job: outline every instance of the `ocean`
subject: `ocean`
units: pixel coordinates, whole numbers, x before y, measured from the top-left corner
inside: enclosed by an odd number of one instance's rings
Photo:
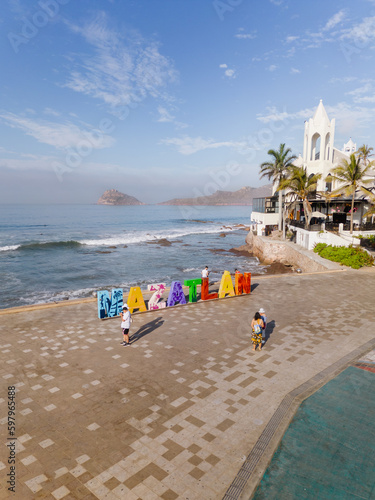
[[[0,205],[0,308],[5,308],[93,296],[93,292],[121,287],[127,292],[131,286],[140,286],[145,290],[150,283],[164,282],[169,286],[172,281],[199,278],[203,267],[207,265],[211,271],[210,280],[219,280],[224,269],[233,272],[236,267],[241,271],[263,273],[265,269],[256,258],[236,255],[231,249],[245,244],[246,231],[234,226],[239,224],[250,225],[251,207],[239,206],[197,207],[153,206],[51,205]],[[157,242],[165,238],[167,247]]]

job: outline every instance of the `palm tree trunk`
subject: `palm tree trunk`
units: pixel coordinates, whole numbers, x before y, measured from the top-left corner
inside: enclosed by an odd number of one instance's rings
[[[303,203],[305,218],[305,229],[308,230],[309,225],[310,221],[308,208],[307,203],[308,202],[304,199],[303,198]]]
[[[354,233],[353,232],[353,224],[354,208],[355,190],[354,191],[352,197],[351,209],[351,213],[350,230],[350,234]]]
[[[279,192],[279,219],[278,228],[280,232],[282,229],[283,218],[283,214],[282,199],[283,193],[280,189]]]

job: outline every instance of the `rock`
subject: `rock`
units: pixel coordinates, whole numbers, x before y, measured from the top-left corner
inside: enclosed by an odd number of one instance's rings
[[[164,238],[163,239],[152,241],[148,241],[145,243],[150,244],[157,244],[163,246],[171,246],[172,244],[171,242]]]
[[[226,234],[224,233],[222,233],[218,236],[221,237],[226,237]]]
[[[143,205],[145,204],[134,197],[120,192],[114,189],[112,189],[104,192],[104,193],[99,199],[97,203],[99,205]]]
[[[172,244],[171,242],[164,238],[159,240],[158,241],[157,243],[162,246],[171,246]]]
[[[125,245],[124,244],[123,248],[127,248],[129,246]]]

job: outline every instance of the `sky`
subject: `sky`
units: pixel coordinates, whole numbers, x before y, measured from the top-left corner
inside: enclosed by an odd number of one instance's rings
[[[268,159],[267,151],[284,143],[297,155],[302,152],[304,121],[312,117],[321,98],[330,119],[336,118],[335,146],[340,149],[351,136],[358,146],[365,144],[375,147],[375,0],[339,1],[243,0],[3,0],[0,15],[0,203],[95,203],[106,189],[116,189],[147,203],[157,203],[176,197],[192,197],[212,194],[216,189],[233,191],[245,186],[259,187],[268,181],[259,178],[259,165]]]

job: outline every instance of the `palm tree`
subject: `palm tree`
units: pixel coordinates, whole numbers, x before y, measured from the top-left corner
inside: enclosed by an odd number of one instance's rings
[[[366,167],[370,157],[374,156],[373,152],[372,154],[373,148],[368,146],[368,145],[363,144],[356,152],[357,157],[361,160]],[[373,162],[374,161],[370,162],[373,163]]]
[[[344,184],[330,194],[334,196],[343,193],[347,196],[352,196],[351,205],[351,212],[350,233],[353,233],[353,218],[355,194],[358,189],[371,198],[374,194],[369,190],[364,187],[364,186],[372,182],[372,179],[365,179],[365,177],[372,166],[372,162],[370,162],[366,165],[361,166],[361,158],[354,155],[356,154],[350,154],[350,161],[343,159],[340,165],[332,169],[330,174],[326,179],[327,182],[334,180],[342,184]]]
[[[279,190],[280,183],[286,178],[289,168],[293,166],[293,161],[297,158],[295,155],[291,155],[291,148],[285,148],[285,143],[281,143],[278,150],[269,149],[267,154],[271,156],[272,160],[267,162],[263,162],[260,167],[261,178],[266,177],[271,180],[276,184],[279,191],[279,230],[282,230],[282,190]]]
[[[305,216],[305,229],[308,229],[311,218],[312,208],[308,198],[310,194],[316,191],[318,181],[321,177],[322,174],[316,174],[308,176],[306,167],[295,167],[295,166],[289,169],[289,176],[280,183],[279,190],[286,189],[294,196],[294,200],[290,206],[294,206],[297,200],[302,200]]]

